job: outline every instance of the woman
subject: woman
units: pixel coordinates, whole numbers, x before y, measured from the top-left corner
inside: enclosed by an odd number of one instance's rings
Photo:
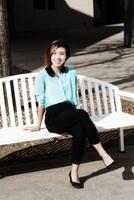
[[[97,151],[101,157],[106,167],[109,169],[114,165],[114,161],[107,153],[102,146],[98,136],[98,133],[96,128],[92,121],[91,121],[87,112],[81,109],[77,109],[76,107],[78,103],[77,92],[77,79],[75,70],[71,67],[65,65],[66,60],[70,57],[70,49],[68,45],[64,41],[56,40],[51,43],[48,47],[45,57],[45,63],[46,67],[40,71],[36,79],[35,84],[35,93],[39,104],[38,109],[37,127],[31,127],[31,131],[35,131],[39,130],[41,125],[44,113],[45,111],[45,122],[47,129],[51,132],[61,133],[65,132],[69,132],[72,136],[72,166],[71,170],[69,174],[70,182],[74,188],[83,188],[83,183],[81,183],[79,177],[78,172],[84,150],[85,144],[85,140],[87,137],[91,144]]]

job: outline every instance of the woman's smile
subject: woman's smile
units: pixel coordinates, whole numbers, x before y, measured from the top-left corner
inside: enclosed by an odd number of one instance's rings
[[[61,47],[60,47],[56,49],[53,53],[51,57],[51,61],[53,65],[57,67],[61,67],[65,62],[66,58],[66,52],[65,48]]]

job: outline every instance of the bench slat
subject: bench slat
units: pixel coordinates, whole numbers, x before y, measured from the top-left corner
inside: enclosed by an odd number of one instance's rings
[[[122,110],[121,101],[121,97],[117,94],[119,93],[119,89],[117,88],[115,91],[115,96],[116,108],[117,112],[121,112]]]
[[[9,82],[5,82],[6,87],[6,91],[8,106],[7,104],[9,112],[9,116],[10,126],[13,126],[11,127],[15,126],[15,119],[13,105],[13,101],[11,91],[11,82],[7,81]]]
[[[85,94],[86,90],[85,83],[83,79],[81,79],[80,84],[81,93],[82,97],[81,95],[82,99],[82,105],[83,109],[87,111],[87,103],[86,92]]]
[[[110,108],[112,113],[117,111],[115,110],[114,97],[114,92],[112,88],[110,88],[112,87],[108,88],[109,92],[109,96],[110,104]]]
[[[22,92],[23,98],[24,110],[24,114],[27,126],[28,125],[32,124],[30,122],[30,116],[28,104],[27,90],[26,85],[26,79],[24,78],[21,79]]]
[[[31,106],[33,118],[33,123],[35,124],[37,120],[37,111],[35,98],[34,91],[34,82],[33,84],[34,81],[32,77],[29,77],[28,79],[30,91],[29,94],[30,92],[31,102]]]
[[[106,114],[106,115],[110,112],[108,111],[108,107],[107,94],[106,96],[107,92],[106,93],[107,88],[103,85],[101,86],[102,90],[102,95],[104,108],[104,114]]]
[[[96,81],[95,86],[95,90],[96,100],[97,106],[98,116],[102,116],[102,108],[101,110],[102,106],[101,108],[100,94],[99,89],[99,85]]]
[[[8,126],[7,122],[6,109],[6,105],[4,96],[4,92],[3,89],[4,91],[3,87],[3,83],[1,81],[0,84],[0,93],[1,97],[0,98],[0,102],[1,114],[3,127],[7,127]]]
[[[95,108],[94,104],[93,95],[91,84],[91,81],[88,81],[88,89],[89,101],[91,113],[91,115],[94,119],[95,117]]]
[[[17,112],[18,124],[20,126],[24,125],[23,124],[22,115],[21,105],[20,100],[20,95],[18,85],[18,81],[16,78],[15,80],[13,80],[14,89],[15,97],[16,102],[15,100],[16,106],[17,111],[16,109]]]

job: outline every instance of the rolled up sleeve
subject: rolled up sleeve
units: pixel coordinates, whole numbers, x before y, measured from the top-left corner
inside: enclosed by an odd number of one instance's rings
[[[45,94],[45,87],[46,89],[45,85],[45,81],[43,75],[44,74],[40,72],[37,76],[35,80],[34,89],[35,94],[38,102],[40,106],[41,105],[45,107],[45,103],[46,99]]]

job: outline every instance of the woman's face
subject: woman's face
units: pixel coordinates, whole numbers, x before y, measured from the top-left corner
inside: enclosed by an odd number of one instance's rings
[[[53,66],[54,64],[54,66],[59,68],[62,67],[63,63],[64,64],[66,60],[66,49],[64,47],[60,47],[56,49],[51,56],[51,61]]]

